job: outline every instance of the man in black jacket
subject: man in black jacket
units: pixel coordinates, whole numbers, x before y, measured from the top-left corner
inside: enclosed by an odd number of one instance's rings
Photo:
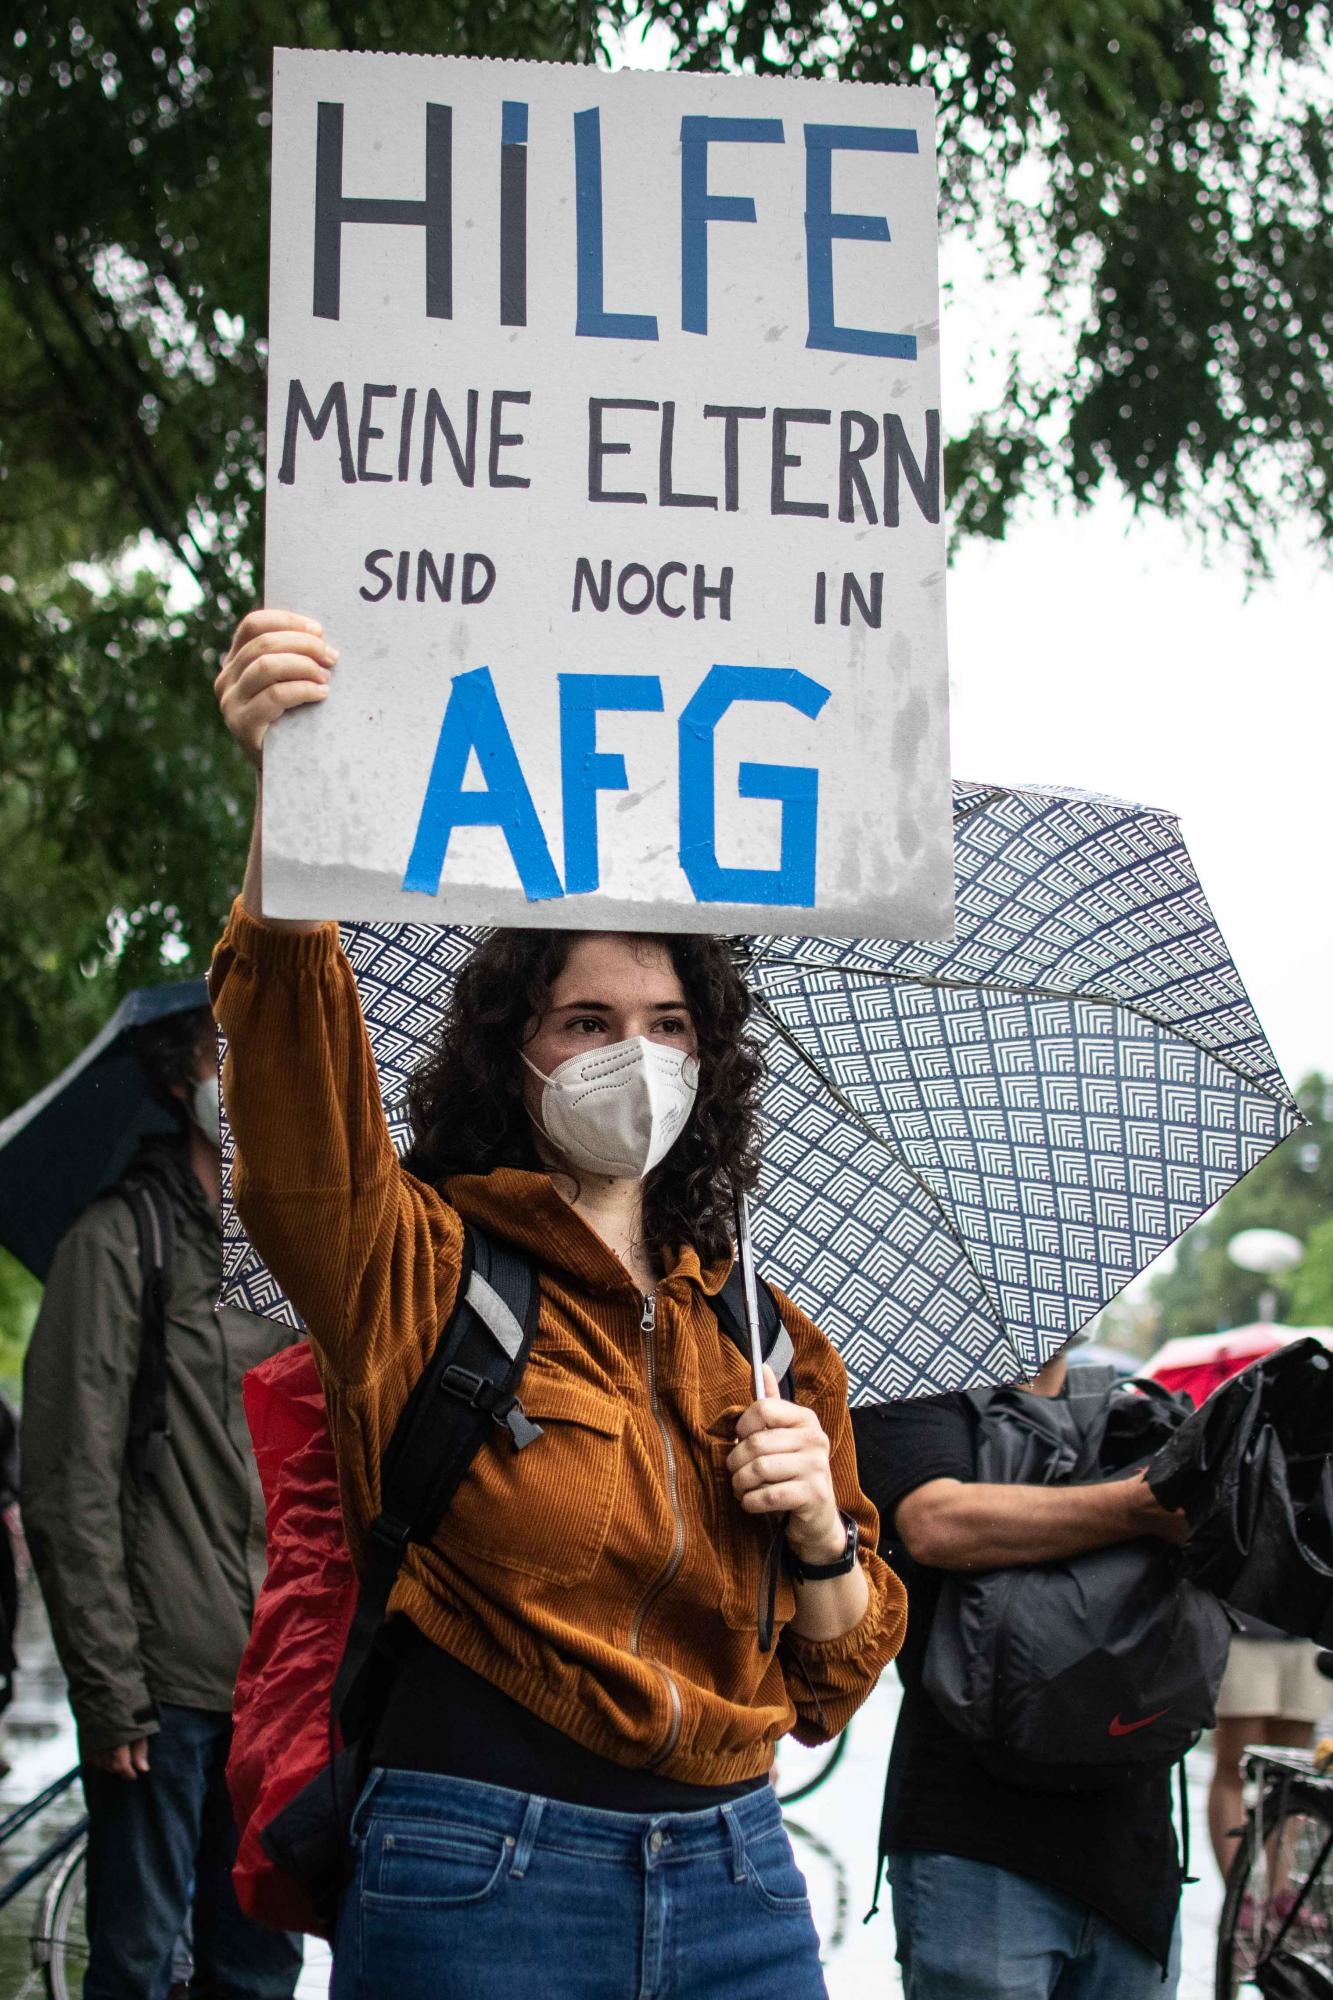
[[[922,1686],[925,1654],[945,1572],[1025,1566],[1149,1535],[1183,1541],[1188,1525],[1159,1506],[1141,1477],[1085,1487],[978,1484],[976,1477],[975,1415],[965,1395],[944,1395],[854,1412],[862,1488],[880,1511],[886,1557],[908,1586],[910,1625],[897,1665],[905,1691],[886,1784],[880,1847],[888,1872],[906,2000],[1172,2000],[1178,1975],[1177,1915],[1180,1880],[1167,1775],[1130,1779],[1108,1790],[1074,1792],[1028,1790],[994,1778],[971,1745],[939,1713]],[[1029,1385],[1035,1394],[1058,1397],[1065,1385],[1067,1360],[1060,1354]]]
[[[142,1160],[166,1192],[175,1238],[165,1332],[167,1442],[160,1463],[148,1471],[130,1449],[134,1388],[144,1341],[142,1266],[134,1216],[124,1195],[104,1194],[70,1227],[56,1253],[25,1364],[22,1439],[22,1515],[77,1721],[89,1820],[87,2000],[162,2000],[168,1989],[173,1948],[193,1910],[194,1991],[233,2000],[287,2000],[300,1969],[295,1941],[247,1922],[237,1906],[229,1875],[237,1840],[224,1778],[234,1680],[265,1566],[265,1512],[241,1402],[242,1375],[294,1337],[279,1324],[215,1303],[221,1283],[219,1120],[214,1026],[204,1009],[176,1014],[141,1032],[140,1054],[161,1104],[179,1112],[179,1138],[154,1143]]]

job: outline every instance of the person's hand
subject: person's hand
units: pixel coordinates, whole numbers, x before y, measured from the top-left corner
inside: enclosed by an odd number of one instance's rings
[[[240,621],[213,685],[226,726],[255,767],[261,766],[263,741],[271,724],[289,709],[326,698],[337,651],[326,644],[319,621],[280,609],[253,610]]]
[[[774,1373],[764,1366],[765,1396],[751,1405],[738,1421],[736,1445],[726,1461],[737,1500],[748,1514],[788,1515],[786,1537],[797,1555],[812,1563],[837,1560],[845,1548],[846,1530],[837,1507],[830,1469],[830,1444],[815,1414],[809,1407],[782,1400]]]
[[[109,1749],[89,1752],[85,1761],[96,1768],[124,1780],[135,1780],[149,1771],[148,1739],[144,1738]]]
[[[1134,1534],[1152,1536],[1178,1546],[1188,1543],[1193,1528],[1184,1510],[1168,1510],[1160,1505],[1148,1484],[1145,1470],[1140,1470],[1126,1483],[1126,1492],[1131,1511],[1131,1527]]]

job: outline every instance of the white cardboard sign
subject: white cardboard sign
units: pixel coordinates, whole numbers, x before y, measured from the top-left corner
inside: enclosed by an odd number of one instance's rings
[[[275,60],[266,602],[318,616],[341,653],[330,699],[275,728],[266,754],[264,908],[280,916],[849,935],[948,936],[952,921],[933,110],[928,90],[410,56],[280,50]]]

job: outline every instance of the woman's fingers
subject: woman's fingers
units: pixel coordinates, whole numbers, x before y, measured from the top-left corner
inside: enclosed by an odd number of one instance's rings
[[[817,1451],[823,1433],[812,1433],[803,1426],[799,1428],[772,1429],[757,1431],[738,1443],[729,1454],[727,1462],[728,1468],[733,1474],[745,1467],[766,1458],[799,1453],[806,1450]]]
[[[301,614],[277,608],[256,608],[245,615],[238,624],[233,634],[229,654],[235,654],[253,640],[271,632],[287,630],[318,635],[324,630],[318,621]]]
[[[824,1497],[810,1480],[797,1479],[774,1484],[755,1487],[738,1496],[743,1510],[750,1513],[799,1515],[803,1511],[822,1501]]]
[[[337,651],[326,643],[319,621],[276,608],[251,612],[238,623],[231,645],[213,684],[225,725],[256,766],[261,762],[263,741],[271,724],[290,709],[325,699]]]

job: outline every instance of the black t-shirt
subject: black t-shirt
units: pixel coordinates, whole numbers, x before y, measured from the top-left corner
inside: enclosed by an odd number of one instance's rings
[[[975,1478],[975,1416],[965,1396],[944,1395],[853,1412],[861,1486],[881,1514],[881,1553],[902,1578],[908,1592],[908,1630],[897,1664],[905,1692],[888,1771],[880,1839],[881,1853],[901,1849],[944,1853],[992,1864],[1041,1881],[1091,1906],[1165,1966],[1179,1898],[1180,1872],[1171,1813],[1171,1777],[1163,1773],[1103,1790],[1072,1793],[1026,1790],[992,1777],[968,1741],[945,1721],[921,1685],[926,1651],[944,1572],[914,1563],[895,1534],[894,1513],[900,1501],[925,1482],[943,1477],[968,1482]]]

